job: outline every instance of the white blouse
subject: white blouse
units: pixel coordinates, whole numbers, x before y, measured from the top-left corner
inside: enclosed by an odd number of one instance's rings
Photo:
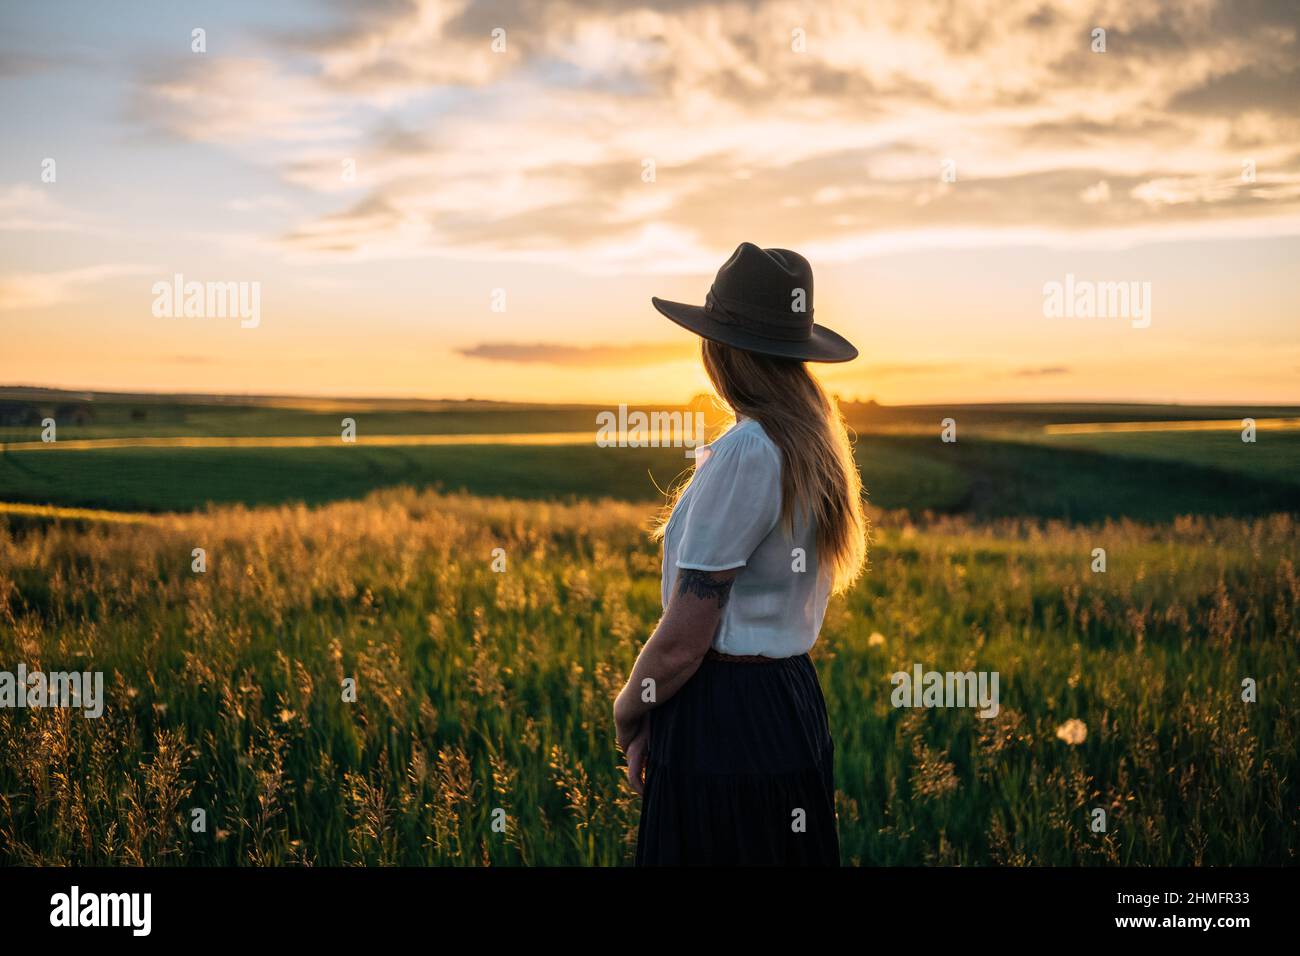
[[[743,567],[735,578],[713,646],[719,653],[783,658],[807,652],[816,641],[828,601],[831,583],[829,569],[823,574],[817,558],[815,532],[804,515],[796,518],[793,537],[781,528],[781,453],[756,420],[744,418],[711,444],[697,447],[695,473],[674,508],[665,530],[661,598],[665,610],[676,588],[677,569],[722,570]]]

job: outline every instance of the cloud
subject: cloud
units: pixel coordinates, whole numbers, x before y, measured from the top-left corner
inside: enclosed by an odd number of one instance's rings
[[[157,267],[131,264],[104,264],[95,266],[55,272],[15,274],[0,277],[0,311],[43,308],[74,300],[80,295],[82,287],[119,277],[158,272]]]
[[[1110,192],[1109,185],[1106,180],[1101,180],[1091,186],[1087,187],[1079,194],[1079,198],[1085,203],[1091,204],[1108,202],[1110,198]]]
[[[1044,366],[1040,367],[1028,367],[1015,370],[1012,374],[1014,377],[1027,378],[1045,377],[1069,374],[1071,369],[1065,366]]]
[[[295,221],[272,242],[293,260],[384,259],[420,256],[573,263],[588,271],[695,270],[747,237],[774,233],[838,259],[910,245],[941,245],[969,234],[984,243],[1019,242],[1031,234],[1130,241],[1211,234],[1300,233],[1300,197],[1291,186],[1300,147],[1294,15],[1281,2],[1217,0],[1174,7],[1154,0],[1090,7],[1039,0],[975,0],[961,5],[833,0],[810,6],[783,2],[747,5],[685,0],[648,7],[595,0],[541,0],[526,4],[411,0],[359,7],[330,2],[328,25],[302,35],[276,37],[281,57],[192,58],[172,62],[141,80],[136,119],[180,138],[218,144],[277,171],[286,181],[337,201],[332,210]],[[1245,148],[1261,168],[1258,184],[1232,183]],[[1102,20],[1108,31],[1107,53],[1092,53],[1089,33]],[[340,160],[356,159],[356,181],[340,177]],[[956,182],[940,181],[943,160],[955,163]]]
[[[105,230],[50,197],[49,192],[54,186],[38,187],[28,184],[15,184],[7,187],[0,187],[0,230],[18,232],[73,232],[95,235],[105,234]]]
[[[255,142],[266,144],[295,144],[348,140],[356,131],[341,120],[348,103],[337,95],[329,95],[312,76],[287,71],[271,60],[253,57],[224,57],[204,55],[168,60],[150,68],[140,79],[128,109],[128,117],[141,127],[185,141],[212,143],[234,148]]]
[[[1241,173],[1234,176],[1196,176],[1155,178],[1136,185],[1131,189],[1132,197],[1149,206],[1241,205],[1256,203],[1276,203],[1291,204],[1300,200],[1300,172],[1293,173],[1257,172],[1255,182],[1244,182]]]
[[[1278,115],[1300,116],[1300,68],[1278,70],[1248,66],[1230,73],[1211,77],[1197,87],[1181,91],[1170,100],[1172,109],[1205,114],[1235,116],[1244,112],[1261,110]]]
[[[694,345],[660,344],[634,344],[611,346],[575,346],[540,343],[484,343],[457,350],[464,357],[519,364],[539,364],[570,367],[612,367],[645,366],[692,360],[698,351]]]
[[[273,194],[265,194],[248,197],[242,197],[229,200],[225,204],[227,208],[237,212],[282,211],[289,209],[291,205],[285,197]]]

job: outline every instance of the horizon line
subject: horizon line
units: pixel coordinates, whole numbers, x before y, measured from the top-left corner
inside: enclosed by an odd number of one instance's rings
[[[295,392],[196,392],[146,390],[135,391],[107,388],[76,388],[21,383],[17,384],[0,384],[0,397],[16,397],[12,393],[31,392],[51,393],[92,402],[97,398],[139,399],[148,401],[190,399],[194,400],[306,402],[344,403],[349,402],[441,404],[476,404],[511,407],[580,408],[604,408],[609,404],[595,401],[549,401],[440,396],[346,395],[314,394]],[[1101,398],[1075,398],[1048,400],[935,400],[894,404],[880,402],[873,398],[848,398],[828,389],[840,404],[863,405],[901,409],[953,406],[968,407],[1132,406],[1193,408],[1198,407],[1243,408],[1253,407],[1300,408],[1300,402],[1252,401],[1247,399],[1219,400],[1154,400]],[[697,398],[709,394],[700,392],[685,401],[657,402],[618,402],[629,407],[687,407]]]

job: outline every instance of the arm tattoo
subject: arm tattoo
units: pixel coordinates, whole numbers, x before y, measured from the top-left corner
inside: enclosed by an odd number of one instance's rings
[[[678,594],[691,594],[701,599],[715,598],[719,610],[725,608],[734,579],[720,581],[713,578],[711,572],[694,569],[683,568],[679,571]]]

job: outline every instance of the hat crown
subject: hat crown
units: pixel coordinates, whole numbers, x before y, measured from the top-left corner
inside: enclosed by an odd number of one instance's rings
[[[858,357],[857,349],[834,330],[813,323],[813,273],[807,259],[793,251],[779,248],[763,249],[752,243],[741,243],[718,271],[702,306],[651,297],[654,307],[677,324],[710,341],[757,354],[800,361],[843,362]]]
[[[747,306],[766,313],[783,313],[804,318],[811,329],[813,318],[813,276],[811,266],[804,257],[793,251],[779,248],[765,249],[744,241],[716,274],[712,292],[730,306]]]

